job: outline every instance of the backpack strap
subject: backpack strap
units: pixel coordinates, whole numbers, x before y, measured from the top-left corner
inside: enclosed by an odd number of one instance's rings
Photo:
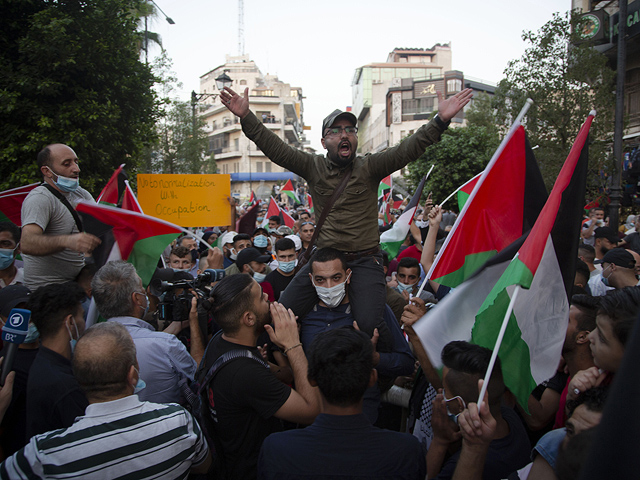
[[[259,363],[263,366],[268,369],[269,367],[268,363],[251,352],[245,349],[233,349],[225,353],[217,359],[204,377],[199,386],[198,391],[198,395],[201,395],[203,390],[207,388],[209,384],[217,372],[225,365],[233,360],[240,358],[249,358]]]
[[[75,209],[71,205],[64,195],[63,195],[56,189],[47,183],[46,182],[42,184],[46,188],[56,197],[60,200],[63,205],[68,209],[72,216],[80,233],[84,231],[82,222],[79,215]]]

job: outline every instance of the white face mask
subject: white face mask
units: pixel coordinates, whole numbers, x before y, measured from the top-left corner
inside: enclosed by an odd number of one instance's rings
[[[230,252],[231,252],[229,258],[234,261],[237,260],[237,253],[235,249],[231,249]]]
[[[334,308],[340,305],[346,294],[346,284],[350,277],[351,273],[348,274],[346,281],[332,287],[326,287],[316,286],[312,279],[312,281],[317,293],[319,299],[329,308]]]

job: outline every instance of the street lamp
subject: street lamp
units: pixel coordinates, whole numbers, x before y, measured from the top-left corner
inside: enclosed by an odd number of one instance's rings
[[[148,63],[148,15],[145,15],[145,36],[144,41],[145,59],[145,63],[149,64]],[[165,20],[171,25],[175,25],[175,21],[171,18],[167,16],[163,10],[156,4],[154,0],[150,0],[151,3],[165,16]]]
[[[192,117],[193,129],[193,134],[195,137],[196,123],[196,116],[195,111],[197,103],[202,99],[211,98],[215,100],[220,93],[197,93],[194,91],[192,91],[191,96]],[[215,79],[217,87],[220,91],[226,87],[230,87],[232,84],[232,79],[225,73],[230,71],[225,69],[222,74]]]

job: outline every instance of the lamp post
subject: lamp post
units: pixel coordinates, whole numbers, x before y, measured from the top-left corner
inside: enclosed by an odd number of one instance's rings
[[[202,99],[211,98],[215,99],[220,93],[197,93],[193,90],[191,93],[192,121],[193,125],[193,134],[195,138],[196,124],[196,112],[195,112],[197,103]],[[232,79],[225,73],[230,71],[228,70],[224,70],[223,73],[216,78],[216,85],[219,91],[226,87],[230,87],[232,83]]]
[[[145,59],[145,63],[148,63],[148,15],[145,15],[145,32],[144,41]],[[150,0],[151,3],[165,16],[165,20],[171,25],[175,25],[175,21],[172,18],[167,16],[163,10],[156,4],[154,0]]]

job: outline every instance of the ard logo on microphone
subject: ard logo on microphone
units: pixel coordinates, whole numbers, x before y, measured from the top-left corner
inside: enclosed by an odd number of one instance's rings
[[[25,320],[25,318],[21,313],[17,312],[15,312],[15,313],[11,315],[9,319],[9,323],[12,327],[17,328],[19,328]]]

